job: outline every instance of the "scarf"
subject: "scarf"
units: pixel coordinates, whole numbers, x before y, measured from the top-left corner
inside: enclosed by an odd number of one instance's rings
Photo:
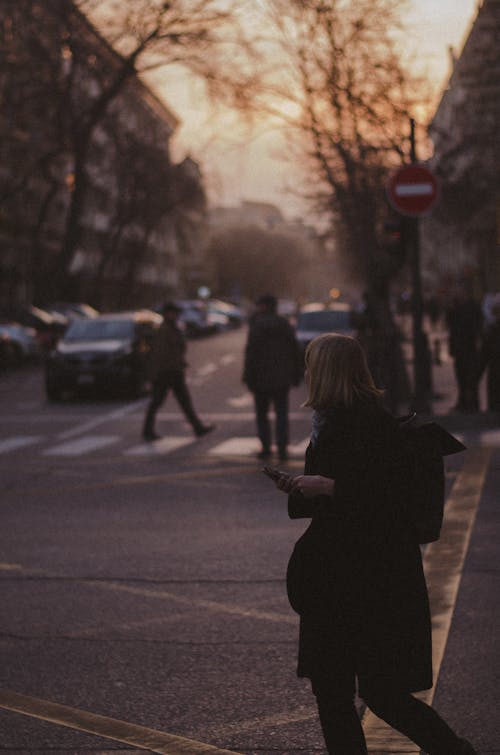
[[[313,447],[315,446],[320,432],[324,426],[326,422],[327,418],[325,414],[314,410],[312,416],[312,427],[311,436],[310,440]]]

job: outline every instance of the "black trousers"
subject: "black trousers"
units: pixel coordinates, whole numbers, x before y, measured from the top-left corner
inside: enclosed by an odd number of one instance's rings
[[[479,405],[478,393],[477,370],[478,354],[475,350],[468,352],[460,352],[455,355],[454,366],[458,392],[457,408],[462,411],[478,411]]]
[[[276,435],[276,443],[280,452],[286,451],[289,439],[289,422],[288,418],[289,392],[289,388],[283,388],[275,391],[269,392],[255,391],[254,397],[256,416],[257,432],[264,451],[270,451],[272,438],[271,435],[271,427],[268,414],[271,404],[273,405],[276,419],[275,433]]]
[[[195,432],[199,430],[202,426],[202,422],[198,417],[193,407],[191,397],[185,381],[184,372],[180,371],[178,372],[160,372],[153,383],[152,393],[152,397],[146,413],[143,432],[146,434],[150,434],[154,432],[155,417],[158,410],[165,400],[170,390],[172,390],[180,406]]]
[[[379,689],[364,695],[365,702],[375,715],[403,734],[416,744],[428,755],[455,755],[460,748],[460,740],[445,722],[430,706],[414,697],[411,693],[386,689]],[[343,690],[336,679],[334,685],[324,679],[317,681],[312,680],[312,687],[316,698],[321,726],[329,755],[367,755],[367,747],[361,723],[354,703],[355,693],[355,678],[353,674],[351,682]]]

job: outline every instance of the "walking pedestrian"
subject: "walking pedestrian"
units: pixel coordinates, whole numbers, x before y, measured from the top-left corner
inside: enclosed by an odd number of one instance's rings
[[[477,367],[480,343],[483,329],[483,317],[480,305],[474,299],[471,292],[466,289],[462,289],[457,294],[452,306],[447,313],[447,322],[449,334],[449,353],[454,359],[455,374],[458,390],[458,397],[455,409],[462,412],[473,412],[478,411],[479,405],[477,379]]]
[[[297,476],[281,475],[275,485],[287,494],[290,518],[311,518],[309,526],[295,546],[287,569],[287,586],[290,603],[300,616],[298,676],[310,678],[327,747],[330,755],[367,755],[367,745],[354,702],[357,678],[359,694],[378,717],[404,734],[429,755],[476,755],[471,743],[458,737],[434,710],[411,693],[432,687],[432,665],[430,612],[420,548],[405,513],[403,493],[408,473],[397,420],[381,404],[381,393],[374,384],[363,349],[354,338],[327,333],[313,340],[307,349],[305,377],[309,396],[304,404],[313,409],[311,442],[306,452],[305,474]]]
[[[250,322],[247,342],[245,351],[243,381],[254,395],[257,431],[262,447],[258,457],[264,459],[271,457],[271,427],[268,414],[271,405],[273,405],[276,419],[275,436],[280,460],[288,459],[289,427],[288,409],[289,405],[289,392],[292,385],[299,385],[303,370],[303,356],[292,326],[285,318],[277,314],[277,299],[271,293],[260,297],[257,303],[257,310]]]
[[[155,429],[155,420],[157,411],[167,397],[169,391],[172,390],[187,419],[191,425],[196,436],[201,437],[214,430],[214,425],[203,423],[198,416],[193,407],[190,393],[185,381],[185,371],[187,364],[185,360],[186,346],[185,338],[177,322],[180,309],[174,302],[166,302],[162,308],[163,322],[155,335],[150,354],[151,360],[152,396],[146,412],[143,429],[143,436],[146,441],[152,441],[160,438]]]

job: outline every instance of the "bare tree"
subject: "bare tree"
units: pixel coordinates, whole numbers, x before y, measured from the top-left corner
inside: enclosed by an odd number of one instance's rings
[[[250,48],[244,39],[235,10],[236,0],[221,3],[216,0],[173,0],[169,2],[154,0],[125,0],[104,2],[95,0],[55,0],[47,6],[34,0],[6,1],[19,16],[15,31],[27,42],[25,60],[17,60],[17,71],[43,71],[43,77],[37,77],[37,103],[47,110],[37,118],[27,115],[26,122],[45,122],[49,137],[39,143],[54,145],[58,160],[63,155],[66,167],[63,172],[52,171],[50,162],[51,148],[25,164],[9,187],[9,195],[22,190],[26,180],[33,178],[33,165],[40,174],[44,165],[46,176],[46,204],[50,204],[61,189],[66,193],[58,209],[63,221],[62,239],[57,250],[50,255],[50,268],[45,276],[52,289],[50,295],[58,297],[66,290],[74,258],[82,237],[89,184],[89,162],[97,130],[104,123],[117,99],[138,75],[165,66],[182,66],[204,80],[210,95],[241,106],[249,99],[251,74],[244,72],[244,61]],[[40,237],[48,214],[41,203],[37,224]],[[37,37],[37,19],[42,21],[48,28]],[[5,6],[1,13],[10,18],[11,9]],[[58,187],[48,178],[49,174],[59,181]]]
[[[136,74],[167,65],[183,65],[207,82],[210,93],[216,96],[234,97],[238,102],[245,98],[247,90],[241,76],[235,76],[237,64],[227,65],[228,41],[236,41],[236,26],[232,10],[220,10],[220,5],[214,0],[177,0],[159,3],[154,0],[123,0],[106,4],[98,3],[93,0],[81,0],[78,4],[81,10],[89,14],[95,13],[95,19],[100,31],[111,44],[108,65],[94,65],[91,71],[94,86],[88,86],[88,65],[95,53],[72,22],[71,15],[76,11],[66,2],[60,2],[59,15],[65,30],[68,67],[67,80],[77,80],[84,66],[87,80],[84,87],[74,87],[75,96],[67,98],[68,134],[73,160],[74,181],[66,221],[64,237],[60,252],[54,261],[54,278],[63,289],[67,272],[80,239],[82,214],[84,210],[87,187],[87,162],[95,130],[127,83]]]
[[[279,71],[261,97],[262,107],[286,122],[289,134],[309,176],[307,196],[317,212],[327,219],[336,242],[336,251],[342,256],[345,266],[362,284],[383,288],[399,266],[394,256],[385,253],[381,231],[386,213],[385,185],[389,169],[404,160],[408,153],[409,116],[418,95],[418,85],[402,64],[398,37],[405,0],[271,0],[271,16],[276,40],[275,55],[280,62]]]

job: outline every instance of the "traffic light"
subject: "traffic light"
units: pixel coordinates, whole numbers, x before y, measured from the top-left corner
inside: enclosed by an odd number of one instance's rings
[[[389,254],[396,256],[404,257],[406,252],[406,237],[407,237],[404,217],[400,216],[391,218],[384,223],[383,236],[383,246]]]

